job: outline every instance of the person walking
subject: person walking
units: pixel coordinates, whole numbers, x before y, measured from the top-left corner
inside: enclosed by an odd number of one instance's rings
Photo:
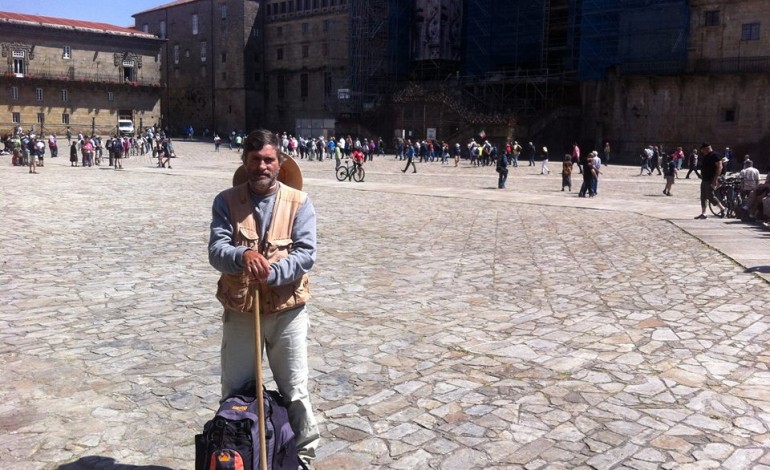
[[[51,155],[51,158],[57,158],[58,156],[58,145],[56,137],[54,134],[50,134],[49,138],[48,139],[48,144]]]
[[[672,156],[666,156],[666,160],[664,161],[663,172],[665,177],[666,183],[665,188],[664,186],[663,194],[667,196],[672,196],[671,192],[671,188],[675,182],[678,172],[676,161]]]
[[[605,142],[603,150],[603,164],[607,166],[609,166],[610,161],[611,157],[611,149],[610,144],[609,142]]]
[[[71,166],[77,167],[78,165],[78,157],[77,142],[75,141],[70,141],[70,158]]]
[[[541,158],[542,156],[541,167],[541,175],[550,174],[550,170],[548,167],[548,159],[549,159],[547,147],[543,146],[542,149],[542,153]]]
[[[698,151],[697,149],[693,149],[688,158],[688,162],[687,163],[688,167],[688,171],[684,179],[689,179],[691,173],[694,172],[699,179],[701,179],[701,176],[698,170],[699,158]]]
[[[589,195],[589,197],[593,197],[593,183],[592,181],[594,177],[593,161],[592,156],[589,154],[581,156],[581,167],[583,178],[583,182],[580,189],[579,193],[579,197],[585,197],[587,192]]]
[[[407,162],[405,168],[400,172],[405,173],[411,164],[413,169],[413,173],[416,173],[416,167],[413,161],[415,154],[415,149],[410,140],[407,140],[406,156]],[[419,144],[414,144],[417,145]]]
[[[561,191],[563,191],[566,186],[570,192],[572,187],[571,180],[571,175],[573,166],[571,156],[570,154],[565,154],[563,162],[562,173],[562,187]]]
[[[256,380],[256,363],[255,338],[254,297],[249,295],[249,286],[257,285],[263,342],[275,383],[287,404],[290,424],[295,434],[298,453],[303,466],[309,465],[314,458],[320,437],[310,398],[307,343],[309,320],[306,305],[310,298],[308,274],[316,261],[316,212],[308,194],[277,181],[285,157],[279,152],[280,144],[274,132],[260,128],[246,136],[241,157],[247,181],[219,193],[213,202],[208,249],[209,263],[221,273],[216,296],[224,308],[221,350],[221,386],[222,400],[239,393]]]
[[[508,166],[509,162],[510,154],[506,152],[501,155],[497,160],[496,166],[496,170],[499,175],[498,180],[498,189],[505,189],[505,187],[508,175]]]
[[[705,214],[708,202],[718,206],[720,210],[718,217],[724,218],[724,208],[714,194],[714,191],[718,185],[718,179],[722,172],[723,168],[722,156],[715,152],[709,143],[703,143],[700,148],[699,152],[703,159],[701,170],[700,201],[702,210],[701,214],[695,217],[695,219],[707,219]]]
[[[38,154],[37,143],[37,139],[30,136],[28,145],[29,149],[29,157],[28,161],[29,167],[29,174],[37,174]]]

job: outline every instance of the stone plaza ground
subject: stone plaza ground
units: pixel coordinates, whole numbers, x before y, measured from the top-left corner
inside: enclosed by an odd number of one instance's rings
[[[540,166],[512,168],[507,189],[497,190],[495,169],[417,163],[417,174],[401,174],[402,163],[387,155],[368,164],[365,183],[335,181],[332,162],[299,162],[318,215],[319,255],[311,276],[310,331],[311,390],[323,437],[315,469],[707,469],[770,469],[770,231],[717,217],[698,221],[698,180],[677,180],[671,197],[663,196],[663,177],[638,175],[638,167],[607,166],[596,198],[577,199],[578,173],[572,193],[560,191],[559,162],[551,162],[552,175],[540,175]],[[215,154],[211,144],[179,141],[173,170],[157,168],[148,157],[129,157],[122,172],[103,167],[71,168],[65,158],[49,159],[35,176],[0,159],[0,205],[4,229],[0,235],[0,469],[192,469],[194,460],[193,437],[212,416],[219,401],[220,307],[214,296],[218,275],[208,263],[206,248],[213,196],[230,184],[239,156],[225,147]]]

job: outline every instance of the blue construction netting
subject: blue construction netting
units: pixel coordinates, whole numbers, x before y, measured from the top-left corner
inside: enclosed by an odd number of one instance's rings
[[[481,76],[490,72],[514,72],[521,69],[536,69],[542,67],[544,32],[544,3],[539,1],[525,0],[468,0],[463,14],[464,32],[464,43],[462,65],[462,74],[466,76]]]
[[[682,73],[685,69],[687,57],[687,35],[689,27],[689,9],[687,0],[584,0],[578,5],[579,43],[578,75],[581,80],[603,79],[609,70],[615,68],[619,74],[642,74],[653,75]]]

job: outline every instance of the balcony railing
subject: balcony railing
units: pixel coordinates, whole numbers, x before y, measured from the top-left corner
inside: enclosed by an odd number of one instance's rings
[[[139,87],[152,87],[156,88],[161,87],[162,83],[159,79],[138,78],[134,80],[129,80],[112,74],[96,72],[86,72],[60,71],[56,72],[31,70],[21,74],[15,73],[11,70],[5,72],[2,77],[6,79],[29,80],[47,80],[60,81],[72,83],[97,84],[106,84],[132,86]]]

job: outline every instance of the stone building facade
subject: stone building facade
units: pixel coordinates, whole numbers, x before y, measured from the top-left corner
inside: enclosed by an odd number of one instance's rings
[[[0,12],[0,125],[0,134],[5,134],[20,126],[26,131],[34,127],[37,132],[64,134],[69,126],[74,133],[109,135],[115,132],[119,117],[131,117],[136,128],[158,124],[161,116],[160,100],[161,82],[159,55],[162,42],[153,36],[130,29],[106,24],[4,12]]]
[[[270,0],[263,2],[248,0],[179,0],[134,15],[137,29],[167,39],[161,55],[166,86],[163,94],[164,126],[177,132],[191,125],[198,135],[205,130],[227,134],[235,130],[248,131],[258,126],[301,135],[325,135],[334,133],[335,117],[339,112],[337,93],[348,86],[348,61],[349,23],[348,0]]]
[[[767,27],[770,23],[770,3],[760,0],[733,1],[725,0],[717,1],[691,0],[687,69],[684,74],[665,76],[626,76],[612,73],[606,80],[583,83],[583,124],[581,134],[593,140],[595,148],[601,148],[601,142],[608,140],[619,145],[613,146],[626,161],[633,162],[644,145],[661,143],[667,150],[679,145],[692,149],[705,141],[711,143],[718,151],[730,146],[737,157],[750,154],[757,167],[764,172],[770,168],[770,156],[766,151],[770,142],[770,123],[766,121],[770,115],[770,97],[766,92],[770,83],[770,38]]]
[[[264,3],[265,35],[265,57],[264,64],[265,90],[265,125],[270,128],[307,137],[335,134],[336,118],[344,112],[345,96],[341,96],[350,88],[349,65],[350,17],[348,0],[304,0],[300,1],[270,0]]]
[[[163,126],[175,134],[191,125],[197,137],[207,130],[211,136],[215,132],[226,135],[233,131],[246,131],[263,124],[264,109],[262,24],[259,16],[260,2],[252,0],[180,0],[132,15],[137,30],[155,35],[165,41],[161,54],[165,87],[162,98]]]

